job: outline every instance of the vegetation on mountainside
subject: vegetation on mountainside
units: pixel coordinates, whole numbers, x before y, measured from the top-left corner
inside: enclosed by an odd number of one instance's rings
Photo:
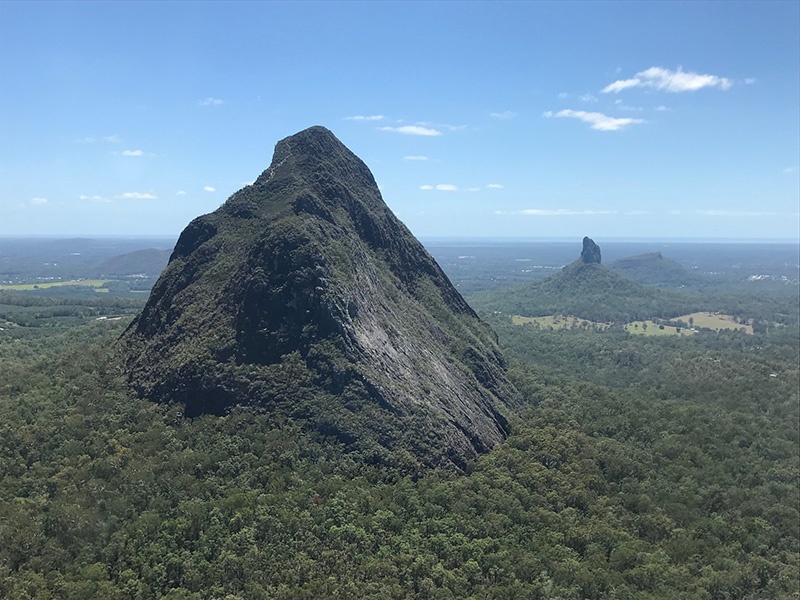
[[[701,309],[698,294],[686,290],[660,289],[639,284],[596,263],[588,264],[576,261],[550,277],[531,283],[473,295],[469,297],[470,303],[479,310],[500,312],[510,315],[536,317],[557,314],[568,314],[592,321],[604,322],[608,321],[620,323],[656,317],[667,318]]]
[[[505,364],[493,333],[476,315],[424,248],[387,207],[368,167],[323,127],[313,127],[278,142],[271,166],[252,184],[232,195],[217,211],[194,219],[183,231],[144,308],[120,339],[128,380],[141,397],[160,402],[185,404],[187,415],[222,414],[233,406],[247,404],[265,410],[305,419],[305,423],[351,447],[380,454],[387,448],[403,448],[431,465],[463,468],[468,460],[506,437],[509,414],[519,398],[505,376]],[[405,434],[419,429],[430,434],[424,443]]]
[[[632,337],[621,331],[547,331],[513,325],[504,318],[493,322],[510,355],[512,379],[527,400],[508,440],[474,462],[465,476],[423,468],[413,454],[400,448],[377,458],[303,425],[303,416],[239,408],[222,417],[182,418],[180,407],[156,405],[130,396],[110,347],[126,321],[55,322],[49,327],[7,329],[0,333],[0,540],[0,596],[12,598],[314,598],[339,596],[369,598],[645,598],[658,599],[787,598],[799,594],[800,547],[798,481],[797,311],[783,328],[752,334],[702,332],[689,339]],[[419,428],[419,444],[429,443]]]

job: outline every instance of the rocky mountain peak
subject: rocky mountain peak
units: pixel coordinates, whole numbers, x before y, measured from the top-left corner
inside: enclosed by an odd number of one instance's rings
[[[583,247],[580,258],[583,263],[588,264],[601,264],[601,252],[599,247],[593,240],[588,237],[583,237]]]
[[[144,309],[121,338],[130,382],[140,395],[156,401],[183,403],[187,415],[222,414],[236,405],[251,405],[302,421],[310,429],[363,452],[403,446],[426,463],[463,465],[465,460],[506,437],[508,408],[516,402],[516,392],[506,379],[504,362],[492,331],[477,317],[424,248],[386,206],[367,166],[325,128],[315,126],[278,142],[270,167],[252,184],[235,193],[216,211],[193,220],[182,234]]]

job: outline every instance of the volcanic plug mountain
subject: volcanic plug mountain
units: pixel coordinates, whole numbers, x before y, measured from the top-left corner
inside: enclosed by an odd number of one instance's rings
[[[184,403],[186,415],[223,414],[235,405],[249,405],[299,421],[310,430],[365,453],[380,454],[388,448],[405,448],[428,464],[462,464],[470,457],[505,438],[509,411],[517,401],[517,393],[506,379],[504,362],[491,329],[478,318],[423,247],[385,205],[369,168],[324,127],[312,127],[277,143],[271,166],[252,184],[233,194],[217,211],[194,219],[182,232],[167,265],[144,308],[122,336],[121,343],[129,380],[139,395],[155,401]]]

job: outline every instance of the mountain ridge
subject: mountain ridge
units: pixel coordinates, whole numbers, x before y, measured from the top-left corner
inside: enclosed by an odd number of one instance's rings
[[[272,163],[252,184],[233,194],[217,211],[194,219],[184,230],[142,313],[132,323],[121,340],[130,382],[140,395],[162,402],[183,402],[187,414],[223,413],[232,405],[253,404],[304,419],[314,429],[355,447],[407,447],[429,465],[445,461],[462,467],[467,459],[490,448],[507,435],[509,414],[518,394],[505,377],[505,363],[492,331],[459,295],[437,263],[385,205],[369,168],[325,128],[312,127],[277,143]]]

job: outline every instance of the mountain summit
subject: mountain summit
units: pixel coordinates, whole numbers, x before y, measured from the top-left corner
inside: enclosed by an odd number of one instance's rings
[[[314,126],[277,143],[270,167],[252,184],[233,194],[217,211],[194,219],[184,230],[143,311],[121,337],[130,382],[141,396],[160,402],[184,403],[186,415],[223,414],[235,405],[251,405],[299,421],[313,431],[364,452],[381,454],[387,448],[403,447],[427,464],[464,464],[465,460],[502,440],[506,436],[508,408],[516,402],[516,392],[506,379],[504,362],[492,331],[477,317],[424,248],[385,205],[370,170],[327,129]]]

